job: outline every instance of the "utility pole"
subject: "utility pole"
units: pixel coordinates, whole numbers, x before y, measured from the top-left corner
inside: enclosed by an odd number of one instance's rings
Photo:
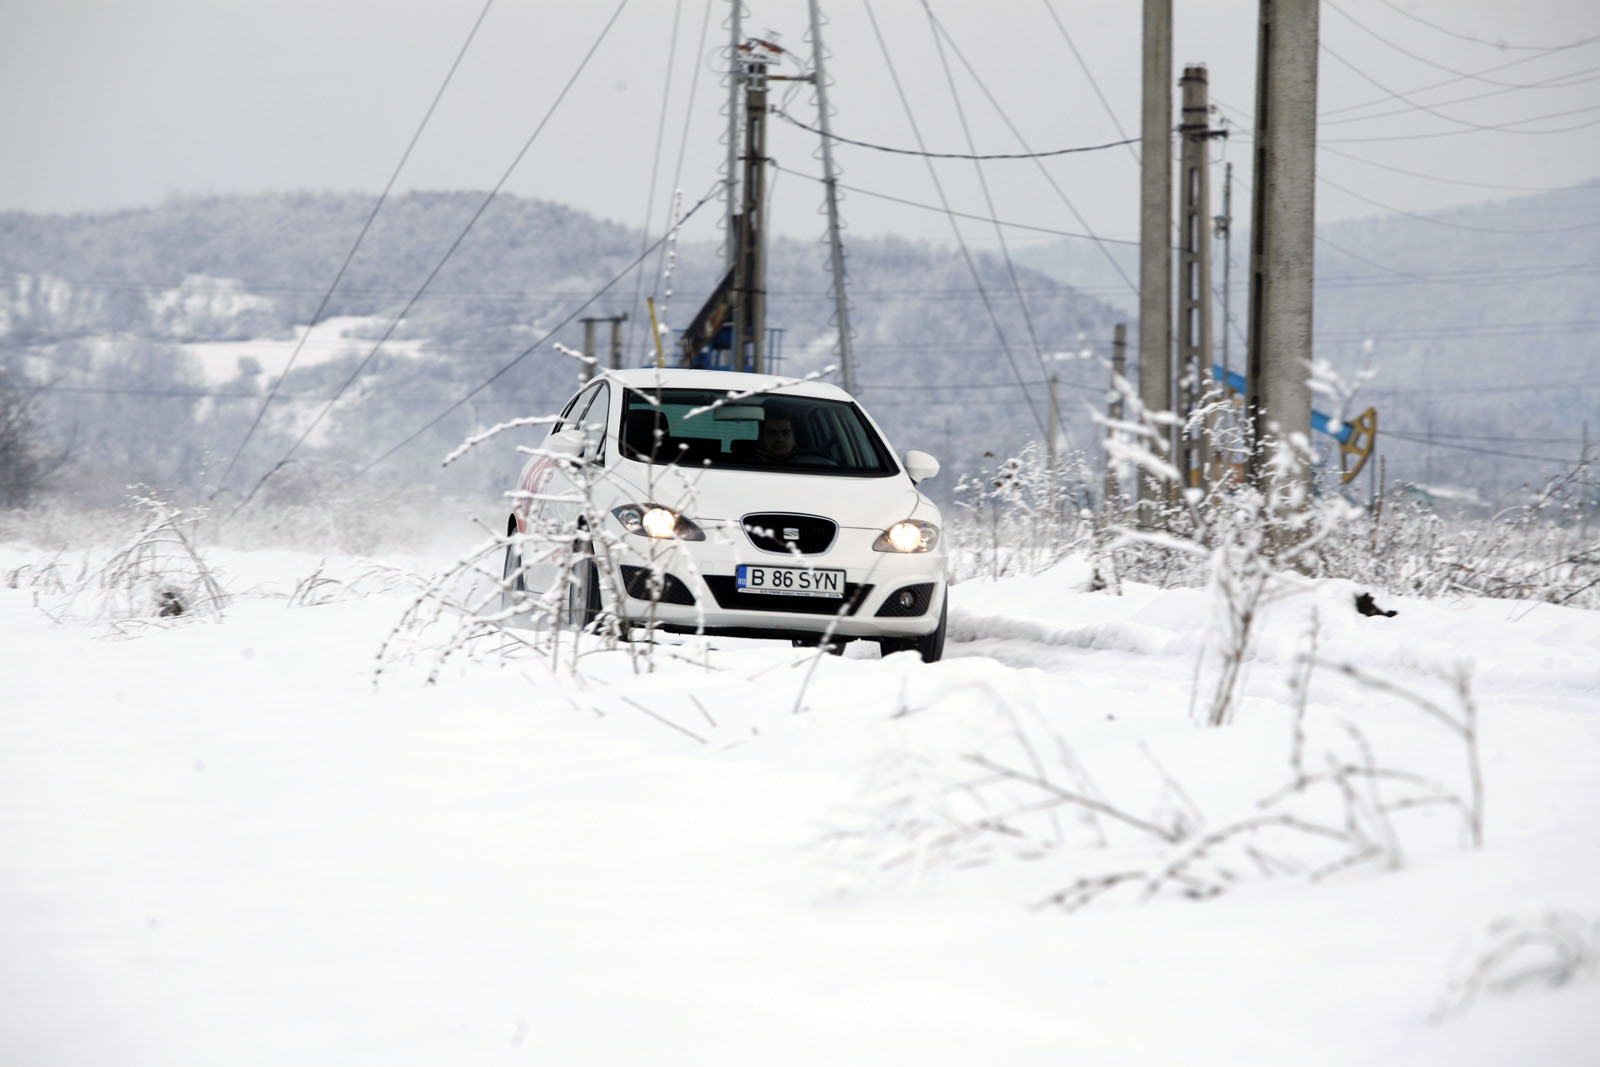
[[[1114,329],[1111,370],[1110,399],[1108,413],[1107,441],[1114,440],[1118,431],[1114,427],[1124,419],[1123,395],[1117,383],[1125,378],[1126,346],[1126,324],[1117,322]],[[1109,448],[1105,457],[1104,482],[1104,503],[1108,507],[1121,498],[1120,488]]]
[[[1316,119],[1319,0],[1259,0],[1258,59],[1251,242],[1247,387],[1252,481],[1266,492],[1280,518],[1309,499],[1310,467],[1305,454],[1294,447],[1293,437],[1309,441],[1311,409],[1309,367],[1312,354]],[[1292,535],[1280,528],[1279,544],[1286,544]],[[1271,454],[1264,454],[1263,442],[1271,433]]]
[[[753,40],[741,46],[737,53],[738,75],[745,88],[744,150],[740,158],[742,165],[742,210],[735,218],[737,257],[734,269],[733,300],[734,306],[732,370],[764,373],[765,317],[765,142],[769,62],[780,51],[766,42]]]
[[[596,323],[607,322],[611,324],[611,344],[610,367],[613,370],[621,369],[622,349],[622,338],[621,327],[628,317],[626,312],[618,315],[585,317],[579,320],[583,327],[583,350],[584,362],[581,374],[582,381],[587,382],[592,378],[598,362],[596,343]]]
[[[1171,316],[1172,306],[1171,232],[1173,219],[1171,180],[1172,83],[1172,0],[1143,0],[1141,168],[1139,366],[1140,398],[1146,413],[1172,412]],[[1152,523],[1157,502],[1167,499],[1167,492],[1154,477],[1142,471],[1136,477],[1141,526]],[[1171,455],[1170,432],[1166,454]]]
[[[810,0],[809,7],[813,57],[813,82],[817,103],[823,167],[823,181],[828,222],[828,237],[843,388],[854,396],[856,392],[853,367],[852,344],[848,300],[845,284],[845,269],[838,208],[837,174],[832,154],[831,115],[827,97],[827,78],[824,66],[826,51],[822,42],[820,14],[818,0]]]
[[[738,229],[735,193],[738,168],[741,122],[740,108],[742,83],[740,55],[743,42],[742,19],[743,0],[731,0],[731,42],[729,50],[729,95],[727,105],[727,152],[724,181],[725,215],[724,237],[725,241],[725,270],[734,270],[738,257]]]
[[[612,327],[611,336],[611,359],[610,366],[613,371],[622,370],[622,353],[623,349],[622,324],[626,322],[628,318],[626,312],[609,318]]]
[[[591,380],[596,362],[595,335],[595,325],[600,319],[592,317],[587,317],[580,320],[583,327],[583,360],[580,370],[580,376],[581,382],[586,383]]]
[[[1210,378],[1212,358],[1209,159],[1209,140],[1226,132],[1210,129],[1207,69],[1202,65],[1186,67],[1181,80],[1182,102],[1180,180],[1181,200],[1179,258],[1178,375],[1181,386],[1181,410],[1186,426],[1204,395],[1204,383]],[[1189,485],[1205,484],[1210,468],[1209,425],[1188,431],[1180,428],[1183,447],[1178,466]]]

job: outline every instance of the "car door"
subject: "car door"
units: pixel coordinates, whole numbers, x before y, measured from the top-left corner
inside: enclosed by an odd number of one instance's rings
[[[537,533],[538,544],[526,553],[528,587],[542,591],[565,578],[572,543],[578,539],[579,518],[583,514],[589,486],[604,467],[612,390],[604,380],[593,383],[580,393],[546,439],[537,486],[531,488],[528,530]],[[582,443],[575,456],[570,451],[568,430],[582,434]]]

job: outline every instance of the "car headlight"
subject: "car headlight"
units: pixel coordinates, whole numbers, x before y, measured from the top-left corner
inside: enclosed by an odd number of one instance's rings
[[[686,541],[698,541],[706,539],[704,533],[693,521],[671,509],[656,504],[646,503],[622,505],[613,509],[612,513],[627,532],[655,539],[674,539]]]
[[[938,544],[939,530],[933,524],[918,520],[905,520],[895,524],[880,534],[871,547],[877,552],[919,553],[931,551]]]

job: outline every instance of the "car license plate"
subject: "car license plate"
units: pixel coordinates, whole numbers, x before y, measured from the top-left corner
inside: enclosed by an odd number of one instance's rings
[[[844,597],[845,571],[840,569],[824,569],[739,565],[736,572],[738,591],[749,593],[837,598]]]

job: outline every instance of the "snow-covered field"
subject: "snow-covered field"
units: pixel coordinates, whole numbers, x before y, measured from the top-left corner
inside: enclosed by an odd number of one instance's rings
[[[209,553],[231,602],[221,620],[111,621],[39,577],[47,550],[0,545],[0,645],[0,1064],[41,1065],[562,1064],[1594,1064],[1600,1036],[1600,613],[1514,602],[1377,599],[1395,618],[1356,615],[1350,585],[1321,582],[1269,609],[1230,725],[1199,726],[1190,694],[1217,674],[1207,594],[1129,585],[1121,597],[1092,592],[1071,562],[1038,576],[966,581],[953,590],[947,660],[932,665],[853,644],[841,658],[760,642],[687,639],[656,648],[508,658],[485,642],[449,659],[429,686],[444,626],[381,648],[412,593],[404,572],[440,569],[449,559],[329,559],[283,551]],[[1457,663],[1470,665],[1473,720],[1446,679]],[[1481,770],[1482,848],[1470,844],[1474,761]],[[1302,702],[1295,684],[1313,632],[1319,659]],[[1075,886],[1091,898],[1071,912],[1047,902]],[[1432,713],[1377,683],[1400,686],[1434,702]],[[1129,879],[1093,896],[1102,874]]]

